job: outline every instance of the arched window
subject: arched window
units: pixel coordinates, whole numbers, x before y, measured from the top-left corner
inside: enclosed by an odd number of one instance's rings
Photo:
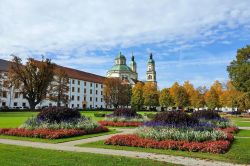
[[[151,80],[152,79],[152,75],[148,75],[148,80]]]

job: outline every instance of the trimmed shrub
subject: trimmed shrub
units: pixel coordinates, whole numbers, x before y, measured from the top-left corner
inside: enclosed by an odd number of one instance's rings
[[[105,115],[107,114],[98,112],[93,114],[95,115],[93,116],[98,117],[105,117]]]
[[[123,127],[135,127],[140,126],[144,123],[140,122],[120,122],[106,121],[99,121],[100,124],[104,126],[108,126]]]
[[[127,108],[119,108],[115,110],[114,111],[112,115],[113,116],[115,116],[120,117],[118,116],[123,117],[141,117],[141,115],[136,113],[137,112],[133,109]]]
[[[43,109],[37,116],[38,120],[45,121],[49,123],[57,122],[58,124],[59,122],[72,121],[70,120],[81,118],[81,115],[79,111],[65,107],[50,107]]]
[[[186,113],[181,111],[164,111],[166,112],[157,113],[153,119],[152,122],[155,122],[165,124],[169,124],[175,126],[188,126],[196,124],[200,123],[199,122],[197,118],[192,117]]]
[[[221,118],[219,114],[217,114],[219,113],[213,110],[199,110],[197,111],[192,113],[192,117],[195,118],[200,119],[204,119],[208,120],[213,119],[217,119]]]
[[[154,118],[156,114],[150,113],[146,113],[143,115],[150,119],[153,119]]]

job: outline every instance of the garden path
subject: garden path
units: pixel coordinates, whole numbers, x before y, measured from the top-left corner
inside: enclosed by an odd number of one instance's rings
[[[239,127],[239,129],[250,130],[250,127]]]
[[[120,134],[123,133],[131,133],[135,130],[133,129],[116,129],[122,133],[117,133],[115,134],[96,137],[81,140],[66,142],[68,143],[61,143],[55,144],[36,142],[26,141],[16,140],[4,139],[0,139],[0,143],[5,144],[21,146],[37,148],[56,150],[65,151],[78,152],[82,152],[99,154],[120,156],[136,158],[150,159],[160,161],[189,166],[212,166],[210,165],[217,166],[242,166],[238,164],[227,163],[218,161],[215,161],[195,158],[178,156],[174,156],[162,154],[148,153],[144,152],[140,152],[121,150],[106,149],[100,148],[99,148],[77,147],[73,145],[79,144],[93,142],[106,139],[114,135]]]

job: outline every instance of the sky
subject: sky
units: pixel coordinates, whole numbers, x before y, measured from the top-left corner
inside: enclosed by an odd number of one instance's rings
[[[107,71],[111,68],[114,63],[114,58],[121,52],[126,56],[128,65],[133,51],[137,64],[139,79],[146,80],[147,60],[152,52],[156,64],[157,80],[159,88],[169,87],[175,82],[183,83],[184,81],[188,80],[197,87],[203,85],[210,86],[216,79],[225,83],[228,79],[228,74],[226,68],[235,57],[238,49],[250,44],[250,0],[244,0],[141,0],[84,0],[80,1],[72,0],[0,0],[0,58],[8,60],[11,59],[11,53],[25,59],[32,57],[40,60],[42,55],[50,59],[57,64],[105,76]]]

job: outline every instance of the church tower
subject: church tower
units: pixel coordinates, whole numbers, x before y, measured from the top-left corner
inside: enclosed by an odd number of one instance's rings
[[[155,63],[155,61],[153,59],[153,55],[154,54],[150,53],[149,59],[147,63],[147,72],[146,77],[147,75],[146,81],[149,82],[157,83],[156,78]]]
[[[135,61],[135,59],[133,54],[132,52],[131,62],[130,63],[130,67],[132,71],[136,76],[136,81],[138,79],[137,76],[137,65]]]

